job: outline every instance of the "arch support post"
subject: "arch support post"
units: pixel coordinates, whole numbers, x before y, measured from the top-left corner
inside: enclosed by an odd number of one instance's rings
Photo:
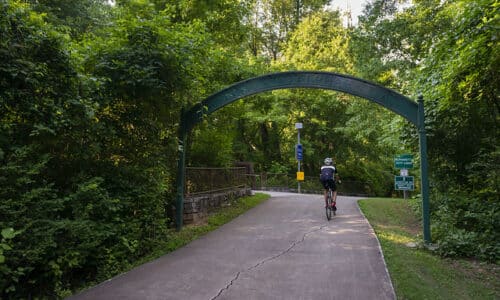
[[[425,124],[425,116],[424,109],[423,96],[419,94],[418,99],[418,128],[419,134],[420,156],[421,180],[422,213],[423,219],[423,229],[424,241],[427,245],[431,243],[430,220],[429,188],[428,173],[427,148],[427,144]]]
[[[182,110],[181,115],[181,122],[179,131],[178,144],[178,163],[176,191],[176,202],[175,209],[176,227],[177,231],[181,231],[183,224],[183,218],[184,198],[185,176],[185,165],[186,149],[187,131],[183,116],[184,116],[184,110]]]

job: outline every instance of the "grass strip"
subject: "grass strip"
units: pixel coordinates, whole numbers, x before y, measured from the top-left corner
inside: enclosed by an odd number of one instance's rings
[[[371,198],[373,199],[360,200],[358,204],[372,226],[380,242],[386,262],[398,299],[500,299],[500,274],[498,265],[484,263],[470,260],[460,259],[443,258],[428,250],[422,245],[422,229],[419,219],[411,207],[408,200],[387,198]]]

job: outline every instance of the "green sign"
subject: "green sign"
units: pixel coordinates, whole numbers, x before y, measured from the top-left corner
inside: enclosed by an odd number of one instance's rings
[[[414,190],[414,177],[412,176],[395,176],[395,190]]]
[[[413,155],[409,154],[403,154],[395,157],[394,162],[394,167],[397,169],[412,169],[413,167]]]

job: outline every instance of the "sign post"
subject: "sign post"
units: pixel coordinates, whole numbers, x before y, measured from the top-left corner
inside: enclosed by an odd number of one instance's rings
[[[303,158],[303,149],[301,144],[300,143],[300,129],[304,128],[302,123],[295,123],[295,128],[298,130],[296,150],[296,158],[298,162],[297,178],[298,184],[298,193],[301,193],[301,186],[300,184],[301,180],[303,180],[304,176],[303,172],[301,172],[301,162]],[[302,179],[299,179],[299,176],[300,176]]]

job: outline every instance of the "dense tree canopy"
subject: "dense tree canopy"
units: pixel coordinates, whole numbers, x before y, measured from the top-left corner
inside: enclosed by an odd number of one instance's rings
[[[353,75],[385,85],[413,98],[421,92],[425,100],[430,163],[433,236],[442,255],[471,257],[491,261],[499,261],[500,187],[499,114],[499,7],[496,0],[459,0],[369,1],[356,27],[344,27],[341,13],[327,9],[329,1],[319,0],[196,0],[130,0],[110,1],[88,0],[76,2],[3,0],[0,5],[0,299],[61,298],[88,284],[109,278],[168,239],[176,172],[177,136],[180,112],[230,84],[266,73],[293,70],[321,70]],[[344,179],[362,182],[372,195],[393,195],[393,156],[400,153],[419,153],[416,128],[398,116],[363,99],[331,91],[296,89],[262,93],[236,102],[216,112],[195,128],[189,138],[188,162],[192,166],[228,167],[239,161],[253,162],[257,171],[294,173],[296,162],[293,155],[296,141],[295,122],[303,122],[304,168],[307,176],[315,176],[324,156],[334,156]]]

